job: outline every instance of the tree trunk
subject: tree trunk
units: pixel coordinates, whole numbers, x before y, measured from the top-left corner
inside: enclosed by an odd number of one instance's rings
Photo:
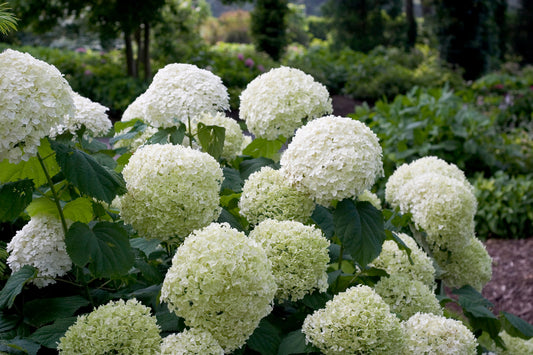
[[[143,46],[141,34],[142,30],[141,26],[139,26],[135,31],[134,38],[135,36],[135,40],[137,47],[137,54],[135,60],[136,60],[137,76],[138,78],[141,71],[142,65],[142,60]]]
[[[413,48],[416,42],[417,30],[417,26],[415,17],[414,12],[414,7],[413,0],[405,0],[405,9],[407,22],[408,26],[407,33],[407,44],[408,48]]]
[[[127,75],[133,77],[138,77],[137,73],[136,64],[134,60],[133,53],[133,48],[132,44],[131,33],[130,32],[125,30],[124,33],[125,46],[126,56],[127,71]]]
[[[144,81],[148,83],[151,79],[151,75],[152,75],[151,71],[150,54],[150,26],[148,22],[144,22],[144,44],[142,54],[142,59],[144,66]]]

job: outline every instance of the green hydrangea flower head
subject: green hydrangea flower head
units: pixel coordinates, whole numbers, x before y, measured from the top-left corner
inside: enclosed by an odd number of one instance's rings
[[[436,270],[431,259],[417,244],[415,240],[406,234],[401,233],[397,235],[411,251],[411,257],[413,264],[410,263],[407,253],[399,248],[397,243],[388,239],[383,243],[380,255],[370,263],[370,266],[385,270],[389,275],[402,274],[409,276],[410,279],[421,281],[432,290],[436,288],[435,279]]]
[[[178,243],[193,230],[204,227],[217,219],[221,211],[219,204],[219,192],[223,177],[222,169],[217,161],[207,153],[200,152],[191,148],[178,145],[167,144],[163,145],[156,144],[141,147],[132,155],[123,172],[128,192],[122,196],[120,213],[125,222],[132,225],[135,230],[143,237],[157,239],[174,243]]]
[[[322,234],[320,230],[312,226],[307,226],[295,221],[279,221],[267,219],[257,225],[254,230],[250,233],[250,237],[261,244],[272,264],[273,272],[278,288],[275,298],[281,301],[288,300],[295,301],[316,290],[324,293],[328,287],[326,268],[329,262],[328,247],[330,243]]]
[[[477,354],[477,341],[473,333],[461,322],[438,315],[421,313],[417,313],[406,321],[402,323],[405,331],[405,337],[407,345],[407,350],[406,354],[423,354],[446,355],[452,354],[463,355],[473,355]]]
[[[331,300],[327,302],[325,308],[316,311],[305,319],[301,330],[306,336],[306,341],[317,347],[325,354],[401,354],[403,349],[403,331],[399,319],[390,312],[390,308],[374,290],[364,285],[358,285],[338,294]]]
[[[69,355],[117,354],[132,355],[159,354],[161,338],[159,332],[160,330],[155,317],[151,315],[150,309],[135,299],[131,299],[126,302],[124,300],[112,301],[97,308],[92,312],[86,315],[79,316],[76,322],[68,328],[65,334],[60,340],[58,348],[60,354]]]
[[[245,217],[251,224],[255,225],[264,220],[269,218],[279,220],[294,220],[304,223],[308,221],[314,211],[315,205],[310,195],[291,186],[279,170],[275,170],[270,167],[266,166],[250,175],[244,184],[241,197],[239,202],[240,214]]]
[[[418,312],[425,313],[430,313],[438,315],[442,315],[443,311],[433,291],[425,284],[418,280],[414,280],[404,274],[393,274],[389,277],[381,278],[379,282],[375,285],[374,289],[391,308],[391,311],[397,314],[402,320],[406,320]]]
[[[525,355],[533,355],[533,337],[528,340],[517,337],[511,337],[507,332],[503,331],[498,334],[504,342],[507,349],[505,350],[498,348],[496,353],[499,355],[514,355],[518,354]]]
[[[161,347],[160,355],[223,355],[224,351],[213,336],[207,331],[197,328],[192,328],[177,334],[171,334],[164,338]]]
[[[161,301],[166,302],[170,310],[185,319],[185,324],[193,328],[201,328],[210,332],[226,353],[230,352],[242,346],[258,325],[260,320],[271,312],[273,299],[277,289],[271,265],[263,248],[255,241],[249,238],[243,233],[231,228],[227,223],[214,223],[189,235],[178,249],[172,261],[172,265],[165,276],[161,292]]]
[[[280,67],[258,76],[250,82],[240,96],[239,116],[245,121],[250,132],[257,137],[273,140],[280,136],[291,137],[296,129],[306,121],[332,113],[332,102],[326,87],[316,81],[309,75],[298,69],[286,67]]]
[[[364,123],[344,117],[332,116],[326,116],[314,120],[299,128],[280,160],[281,170],[287,181],[299,190],[309,193],[317,203],[327,207],[335,200],[340,201],[346,198],[353,198],[370,189],[378,177],[383,174],[382,157],[382,150],[377,137]]]
[[[192,133],[197,134],[197,124],[202,123],[208,126],[217,126],[225,128],[225,137],[223,149],[221,157],[230,160],[234,159],[240,152],[242,147],[244,138],[242,130],[237,122],[233,119],[220,112],[215,113],[202,113],[194,119],[194,124],[192,128]]]
[[[381,201],[377,195],[369,190],[366,190],[356,198],[360,201],[366,201],[371,203],[376,209],[380,210],[382,209],[381,202]]]

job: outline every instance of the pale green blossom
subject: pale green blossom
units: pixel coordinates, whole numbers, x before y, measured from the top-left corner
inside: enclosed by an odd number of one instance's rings
[[[503,331],[499,333],[499,335],[505,343],[506,350],[500,349],[502,348],[497,348],[496,353],[499,355],[533,355],[533,337],[528,340],[517,337],[511,337],[507,332]]]
[[[161,347],[161,351],[160,355],[223,355],[224,351],[213,336],[207,331],[197,328],[193,328],[177,334],[171,334],[164,338]]]

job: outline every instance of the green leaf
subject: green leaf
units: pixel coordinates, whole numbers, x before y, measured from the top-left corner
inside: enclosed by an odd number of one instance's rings
[[[10,182],[0,185],[0,201],[3,201],[0,205],[0,222],[6,222],[11,221],[18,217],[30,203],[32,201],[33,185],[33,181],[29,179],[25,179],[14,182]]]
[[[21,293],[23,286],[37,275],[37,269],[29,265],[25,265],[19,270],[11,274],[4,287],[0,292],[0,308],[6,307],[11,308],[17,295]]]
[[[395,242],[400,250],[402,250],[406,252],[409,261],[411,265],[414,265],[414,262],[411,257],[411,249],[405,244],[401,238],[399,238],[395,232],[391,232],[390,235],[391,237],[386,240],[391,240]]]
[[[44,197],[40,197],[35,199],[27,206],[26,210],[29,216],[33,217],[37,215],[42,214],[59,217],[59,213],[56,205],[53,201],[48,198]]]
[[[140,250],[147,256],[145,257],[149,257],[151,253],[155,252],[158,248],[160,244],[160,240],[153,239],[147,240],[149,239],[142,238],[138,238],[130,239],[130,243],[132,247]]]
[[[128,132],[118,135],[110,139],[110,144],[113,144],[120,140],[129,139],[136,137],[139,133],[144,132],[147,126],[143,121],[139,119],[127,121],[126,122],[118,121],[114,124],[114,130],[118,133],[124,130],[129,127],[132,127]]]
[[[505,312],[501,312],[501,322],[505,330],[510,336],[517,337],[524,339],[529,339],[533,337],[533,326],[524,320],[512,314]]]
[[[309,353],[314,352],[318,350],[310,344],[306,344],[305,340],[305,336],[300,330],[289,333],[286,337],[283,338],[278,351],[278,355],[285,355],[296,354]]]
[[[235,169],[227,167],[223,167],[224,180],[221,187],[221,192],[228,189],[232,191],[237,193],[242,192],[243,182],[240,175],[239,171]]]
[[[80,308],[89,305],[89,301],[80,296],[72,296],[68,297],[63,297],[43,299],[38,299],[28,302],[24,306],[23,313],[25,318],[25,322],[37,328],[58,319],[72,316]]]
[[[217,221],[217,223],[228,223],[231,227],[240,231],[244,231],[244,229],[239,219],[232,214],[227,209],[223,208],[222,209],[221,213]]]
[[[75,323],[78,317],[69,317],[67,318],[59,319],[51,325],[48,325],[38,329],[34,333],[29,336],[29,339],[34,341],[48,348],[55,349],[57,348],[57,343],[59,342],[60,338],[64,336],[69,327]]]
[[[242,161],[239,167],[242,180],[247,180],[250,175],[256,171],[260,170],[264,166],[269,166],[274,169],[278,169],[279,165],[272,160],[264,157],[250,159]]]
[[[263,157],[271,159],[275,161],[279,161],[280,151],[284,144],[287,139],[281,136],[275,140],[269,140],[262,138],[256,138],[243,150],[243,154],[251,156],[254,158],[258,158]]]
[[[316,310],[324,308],[327,301],[331,300],[333,298],[328,293],[315,291],[315,292],[311,294],[307,294],[302,300],[301,302],[308,307],[314,310]]]
[[[257,327],[254,332],[247,341],[247,346],[251,349],[258,352],[263,355],[276,355],[278,352],[278,348],[281,342],[280,330],[273,325],[265,319],[262,319]]]
[[[320,227],[326,237],[326,238],[330,239],[334,236],[335,232],[335,226],[333,220],[333,216],[330,210],[320,205],[316,205],[315,209],[311,217],[314,222]]]
[[[333,213],[333,219],[335,226],[336,234],[342,242],[345,249],[354,259],[363,268],[380,254],[383,242],[386,238],[383,226],[383,220],[381,212],[375,208],[372,204],[366,201],[354,203],[351,199],[345,199],[338,203]]]
[[[217,126],[208,126],[200,122],[197,127],[199,128],[197,133],[199,142],[202,147],[203,151],[206,152],[218,160],[220,157],[223,151],[225,136],[225,128]]]
[[[164,144],[171,143],[177,145],[182,143],[185,135],[186,127],[181,121],[178,127],[160,128],[154,135],[147,140],[146,144]]]
[[[6,352],[10,354],[19,354],[32,355],[36,355],[41,346],[29,340],[17,337],[9,340],[3,340],[5,339],[0,340],[0,352]]]
[[[453,290],[452,293],[458,295],[458,302],[465,311],[469,313],[473,316],[479,318],[479,317],[486,318],[498,318],[489,310],[493,305],[490,301],[485,298],[475,289],[471,286],[467,285],[459,289]]]
[[[0,182],[11,182],[26,179],[32,179],[34,183],[35,187],[39,187],[46,183],[47,183],[47,178],[37,157],[33,157],[26,161],[22,161],[17,164],[12,164],[5,160],[0,163]],[[42,138],[38,151],[51,178],[52,177],[59,173],[60,169],[54,157],[54,152],[51,148],[48,139]]]
[[[93,219],[93,201],[86,197],[80,197],[66,204],[63,208],[63,213],[65,218],[73,222],[77,222],[88,223]]]
[[[94,223],[91,227],[76,221],[68,230],[65,240],[67,252],[76,266],[83,267],[89,262],[89,269],[94,276],[99,277],[119,277],[127,273],[134,263],[134,258],[129,241],[127,231],[118,224],[109,222],[102,222]]]
[[[184,319],[179,317],[173,312],[169,312],[168,310],[164,310],[156,313],[155,315],[157,320],[157,324],[161,327],[161,332],[166,332],[179,333],[185,329]]]
[[[126,192],[125,183],[121,175],[112,170],[108,169],[101,165],[91,156],[82,151],[78,150],[57,142],[52,142],[52,147],[56,152],[56,158],[66,178],[83,193],[100,200],[111,203],[115,196]]]

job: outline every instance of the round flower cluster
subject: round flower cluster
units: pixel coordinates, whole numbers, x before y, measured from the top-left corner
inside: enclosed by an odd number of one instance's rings
[[[467,244],[461,248],[453,249],[453,251],[436,249],[433,253],[435,260],[444,271],[442,278],[449,287],[454,287],[459,288],[465,285],[469,285],[480,291],[492,279],[492,259],[488,253],[486,248],[480,240],[473,236]]]
[[[459,321],[432,314],[417,313],[408,320],[403,323],[408,354],[425,354],[446,355],[450,354],[465,355],[472,355],[477,354],[477,342],[475,337],[469,329],[464,324]]]
[[[223,176],[222,170],[217,161],[208,154],[194,150],[190,148],[171,144],[160,145],[156,144],[141,147],[134,153],[125,167],[123,173],[128,191],[121,199],[121,215],[126,223],[130,224],[142,237],[158,239],[165,241],[179,241],[186,237],[191,231],[205,226],[217,219],[221,211],[219,204],[219,192]]]
[[[383,168],[381,159],[382,150],[377,137],[367,126],[360,122],[346,117],[327,116],[312,121],[298,129],[292,141],[282,156],[280,161],[283,173],[287,180],[299,190],[309,192],[314,198],[316,202],[327,207],[334,200],[339,200],[356,197],[372,186],[377,178],[383,174]]]
[[[501,349],[499,348],[496,350],[498,355],[515,355],[519,354],[528,355],[533,354],[533,338],[526,340],[518,337],[514,337],[510,336],[507,332],[503,331],[499,333],[499,335],[505,343],[506,350]]]
[[[316,311],[305,319],[301,330],[306,336],[306,341],[311,343],[326,354],[398,354],[403,352],[403,334],[400,320],[390,312],[389,306],[369,286],[359,285],[338,294],[331,300],[327,302],[325,308]]]
[[[224,351],[210,332],[196,328],[191,328],[193,329],[185,330],[178,334],[171,334],[164,338],[161,347],[160,355],[223,355]]]
[[[412,265],[410,262],[406,251],[399,249],[398,244],[392,240],[387,240],[383,243],[382,250],[379,256],[369,264],[371,266],[384,270],[390,275],[401,274],[406,275],[411,279],[421,281],[432,290],[436,287],[435,280],[435,275],[436,271],[434,267],[431,259],[417,244],[413,238],[405,234],[401,233],[397,235],[411,251],[411,255]]]
[[[204,113],[197,117],[196,117],[195,123],[202,123],[208,126],[214,125],[225,128],[225,137],[223,151],[221,157],[229,160],[233,159],[240,153],[244,138],[242,130],[237,122],[233,119],[219,112],[215,113]],[[197,134],[197,125],[194,125],[192,134]]]
[[[166,66],[158,71],[148,89],[131,104],[123,115],[122,121],[134,118],[140,118],[156,128],[161,127],[165,128],[175,126],[180,121],[186,123],[202,113],[213,113],[229,109],[229,96],[226,88],[223,84],[221,78],[207,70],[201,69],[191,64],[180,64],[174,63]]]
[[[295,220],[304,223],[308,221],[312,214],[315,207],[313,200],[307,193],[297,190],[289,184],[279,170],[275,170],[270,167],[264,167],[249,176],[244,185],[242,190],[242,194],[239,202],[240,214],[245,217],[250,223],[254,225],[268,218],[279,220]]]
[[[74,101],[75,109],[75,115],[67,118],[63,125],[57,126],[52,129],[52,136],[63,132],[66,130],[74,134],[83,126],[85,126],[89,134],[95,137],[105,135],[111,129],[112,124],[107,115],[108,108],[102,105],[82,96],[77,93],[73,92],[72,96]]]
[[[49,135],[53,127],[63,124],[65,117],[73,116],[75,107],[72,97],[72,89],[59,71],[53,66],[34,58],[30,55],[9,49],[0,54],[0,128],[0,161],[6,159],[15,164],[35,156],[41,139]]]
[[[246,121],[247,126],[251,133],[258,137],[273,140],[280,136],[289,137],[293,135],[295,130],[306,121],[332,113],[332,106],[331,99],[327,90],[322,84],[314,81],[313,77],[297,69],[285,67],[279,67],[257,77],[247,85],[246,89],[241,93],[239,112],[240,118]]]
[[[65,334],[60,340],[58,348],[60,354],[119,354],[130,355],[159,354],[161,338],[159,334],[159,329],[156,318],[150,314],[150,309],[134,299],[124,302],[124,300],[112,301],[97,308],[87,315],[79,316],[76,322],[68,328]]]
[[[64,275],[72,268],[72,262],[66,250],[66,246],[64,240],[65,235],[60,221],[56,217],[45,215],[37,215],[32,218],[12,239],[8,244],[7,249],[9,256],[6,262],[14,273],[19,270],[25,265],[30,265],[34,267],[38,270],[37,277],[30,281],[40,288],[56,282],[53,278]]]
[[[391,308],[391,311],[397,314],[402,320],[406,320],[418,312],[425,313],[430,313],[438,315],[443,315],[442,309],[435,295],[431,289],[421,281],[412,279],[408,276],[404,274],[393,274],[389,277],[381,278],[379,282],[375,285],[375,290]]]
[[[257,327],[260,320],[271,312],[273,299],[277,289],[270,262],[262,247],[243,233],[231,228],[227,223],[214,223],[191,234],[178,249],[172,261],[172,265],[165,276],[161,292],[161,300],[167,303],[169,309],[185,320],[185,324],[191,327],[207,330],[213,335],[225,352],[230,352],[242,346]]]
[[[278,288],[275,298],[280,301],[289,300],[295,301],[301,299],[307,294],[312,293],[315,289],[325,293],[328,287],[326,268],[329,261],[328,247],[331,243],[322,235],[322,231],[312,226],[307,226],[295,221],[279,221],[267,219],[256,226],[254,230],[250,233],[250,237],[261,244],[272,264],[272,269]]]
[[[360,201],[366,201],[371,203],[376,209],[380,210],[382,209],[381,202],[381,201],[377,195],[369,190],[364,190],[363,193],[357,196],[357,200]]]

